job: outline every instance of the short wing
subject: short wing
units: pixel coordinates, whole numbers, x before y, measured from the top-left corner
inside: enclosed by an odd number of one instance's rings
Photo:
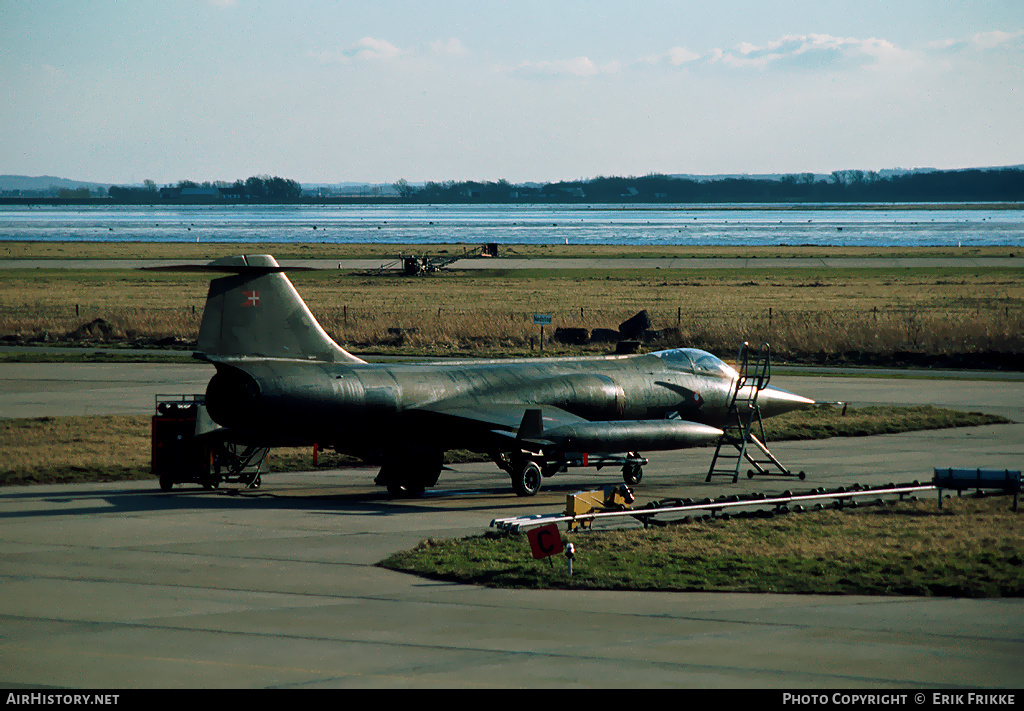
[[[436,404],[416,409],[412,412],[422,421],[430,421],[433,425],[475,431],[490,439],[518,439],[541,446],[553,444],[551,440],[544,438],[542,433],[565,426],[587,423],[587,420],[554,406],[519,403],[476,403],[469,404]]]

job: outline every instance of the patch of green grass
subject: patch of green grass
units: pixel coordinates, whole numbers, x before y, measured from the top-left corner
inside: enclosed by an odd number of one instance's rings
[[[965,412],[931,406],[869,406],[844,410],[836,407],[820,407],[792,412],[765,421],[765,431],[769,440],[774,441],[827,439],[833,437],[852,437],[935,429],[939,429],[1009,423],[1011,421],[998,415],[975,412]]]
[[[832,510],[762,519],[753,517],[679,524],[657,529],[600,532],[584,531],[563,534],[563,539],[574,544],[576,555],[571,579],[564,557],[533,560],[526,535],[491,534],[458,540],[425,540],[412,550],[388,557],[379,566],[437,579],[505,588],[558,588],[651,591],[687,591],[984,597],[1018,597],[1024,595],[1024,526],[1021,515],[1011,511],[1008,497],[951,498],[940,511],[935,501],[892,503],[870,508]]]

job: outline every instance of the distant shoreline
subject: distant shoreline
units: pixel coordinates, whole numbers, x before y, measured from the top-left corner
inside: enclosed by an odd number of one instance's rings
[[[23,241],[88,242],[154,242],[202,244],[367,244],[393,255],[418,256],[447,247],[461,253],[488,244],[505,245],[508,251],[527,245],[611,245],[630,252],[641,246],[721,249],[730,246],[841,248],[858,246],[907,248],[933,246],[953,249],[998,246],[1024,248],[1024,203],[991,204],[937,203],[840,203],[825,205],[808,203],[652,204],[436,204],[344,205],[316,204],[117,205],[96,202],[89,205],[0,206],[0,244]],[[432,245],[405,250],[401,245]]]
[[[286,206],[374,205],[401,207],[443,205],[472,206],[527,206],[540,207],[595,206],[642,210],[655,208],[667,210],[707,211],[813,210],[1024,210],[1024,201],[958,201],[944,202],[932,200],[891,202],[883,201],[868,201],[846,202],[836,201],[806,202],[802,201],[690,202],[650,199],[607,201],[582,199],[493,201],[468,199],[459,201],[426,201],[393,197],[357,197],[303,198],[292,200],[202,200],[198,199],[178,200],[119,200],[111,198],[32,198],[0,197],[0,206],[71,206],[94,207],[120,206],[139,207],[167,206],[182,207],[202,207],[219,206],[236,208],[240,207],[277,205]]]

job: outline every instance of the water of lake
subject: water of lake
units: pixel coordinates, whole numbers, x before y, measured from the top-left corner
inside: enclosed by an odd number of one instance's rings
[[[0,206],[0,240],[175,242],[209,242],[437,244],[448,243],[668,245],[962,246],[1003,245],[1024,246],[1024,209],[966,209],[961,205],[934,210],[905,205],[860,207],[828,205],[569,205],[376,205],[334,206],[313,205],[117,206],[5,206]]]

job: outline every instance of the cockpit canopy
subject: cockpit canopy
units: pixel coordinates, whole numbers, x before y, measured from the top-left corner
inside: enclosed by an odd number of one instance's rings
[[[712,376],[730,380],[738,377],[738,373],[730,366],[712,354],[699,349],[689,348],[681,348],[659,351],[651,354],[659,357],[669,368],[698,375]]]

